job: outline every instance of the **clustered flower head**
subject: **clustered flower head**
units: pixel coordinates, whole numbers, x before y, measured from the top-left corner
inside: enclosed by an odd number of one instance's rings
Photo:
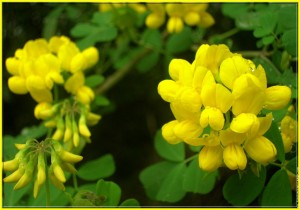
[[[23,48],[16,50],[15,55],[16,56],[6,59],[6,69],[12,76],[9,78],[8,83],[9,89],[16,94],[23,94],[30,93],[33,99],[39,103],[44,102],[52,103],[53,99],[53,96],[51,91],[55,83],[60,84],[65,84],[66,90],[77,97],[77,100],[88,105],[93,100],[94,94],[92,90],[84,85],[84,77],[82,72],[96,64],[99,58],[98,50],[94,47],[87,48],[81,52],[77,46],[68,38],[64,36],[54,36],[49,41],[42,39],[31,40],[27,42]],[[72,75],[66,82],[62,73],[67,72]],[[78,80],[78,84],[74,84],[75,81],[77,83]]]
[[[181,59],[173,59],[169,65],[169,72],[171,79],[161,81],[158,86],[158,92],[164,100],[170,103],[171,111],[176,119],[167,123],[162,127],[162,134],[165,140],[172,144],[183,142],[195,146],[203,146],[199,154],[199,166],[204,170],[209,171],[213,171],[224,165],[232,170],[245,170],[249,159],[258,163],[265,165],[276,159],[277,151],[273,143],[263,135],[267,132],[271,125],[273,118],[271,112],[264,116],[261,113],[262,109],[271,110],[276,110],[284,108],[289,102],[291,97],[291,90],[288,86],[277,86],[267,87],[267,81],[264,68],[260,65],[256,66],[253,62],[242,57],[240,54],[232,53],[226,45],[213,45],[203,44],[198,49],[194,60],[191,65],[188,61]],[[210,131],[204,133],[204,129]]]
[[[194,3],[172,3],[164,4],[152,3],[148,3],[147,6],[151,13],[147,17],[145,22],[148,28],[157,29],[165,23],[166,16],[170,17],[167,22],[167,29],[169,33],[176,33],[182,31],[185,23],[189,26],[196,26],[204,28],[211,27],[214,23],[214,18],[207,12],[208,4],[206,3],[192,4]]]
[[[57,128],[52,137],[54,140],[64,140],[65,147],[70,151],[75,147],[77,147],[85,141],[89,142],[90,132],[87,125],[95,125],[100,120],[101,116],[90,112],[90,104],[95,97],[93,90],[89,87],[85,85],[85,80],[84,71],[97,63],[99,59],[99,55],[98,50],[94,47],[90,47],[82,51],[68,38],[64,36],[54,36],[48,42],[44,39],[31,40],[26,43],[23,49],[19,49],[15,52],[15,56],[6,60],[6,67],[11,76],[8,81],[9,90],[17,94],[25,94],[29,92],[33,99],[38,102],[33,113],[37,119],[45,120],[46,127],[53,128]],[[53,99],[52,89],[55,83],[62,86],[71,96],[64,100]]]
[[[59,189],[65,191],[64,183],[66,182],[66,178],[64,172],[65,171],[72,173],[76,173],[76,170],[73,165],[78,162],[82,160],[83,156],[76,155],[67,151],[56,141],[49,139],[39,142],[33,139],[29,139],[31,140],[27,140],[25,144],[17,144],[15,145],[19,151],[15,156],[14,159],[4,162],[3,163],[3,170],[6,171],[13,172],[6,177],[2,180],[7,183],[11,183],[16,182],[14,189],[15,190],[22,188],[29,184],[34,179],[34,184],[33,194],[36,199],[41,187],[45,182],[48,177],[53,185]],[[50,156],[50,166],[48,166],[47,160]]]

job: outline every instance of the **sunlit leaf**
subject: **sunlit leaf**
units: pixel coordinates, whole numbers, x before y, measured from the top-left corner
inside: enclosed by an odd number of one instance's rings
[[[96,180],[101,178],[105,178],[111,176],[115,171],[115,166],[113,158],[111,154],[107,154],[97,159],[86,162],[82,165],[79,167],[77,175],[82,179],[87,180]]]
[[[103,198],[103,202],[101,202],[101,206],[117,206],[119,203],[121,196],[121,189],[116,183],[109,181],[99,180],[97,183],[97,188],[96,192],[98,196],[102,196]]]
[[[287,173],[285,170],[281,169],[282,170],[279,170],[272,176],[265,189],[262,196],[262,203],[261,201],[262,206],[267,207],[288,207],[292,206],[292,194],[291,187]]]
[[[259,174],[259,178],[250,170],[245,171],[245,173],[240,177],[238,173],[237,172],[228,178],[225,183],[223,187],[223,193],[224,197],[230,204],[238,206],[245,206],[250,204],[256,199],[263,189],[265,181],[266,176],[266,172],[264,167],[262,167],[262,169]]]

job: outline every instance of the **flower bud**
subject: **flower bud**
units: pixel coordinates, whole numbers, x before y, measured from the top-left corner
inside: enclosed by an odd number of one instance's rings
[[[76,148],[77,147],[79,146],[80,138],[79,133],[78,135],[78,130],[77,125],[75,121],[72,121],[72,125],[73,137],[73,144]]]
[[[48,176],[50,179],[50,180],[54,186],[63,191],[65,191],[65,187],[63,183],[58,179],[57,178],[54,174],[52,164],[49,168],[48,172]]]
[[[64,132],[64,121],[62,117],[59,117],[57,120],[57,128],[55,132],[52,137],[55,140],[61,140],[63,138]]]
[[[91,136],[91,134],[86,124],[86,119],[84,114],[81,114],[79,120],[79,133],[85,137],[87,137],[87,138]]]
[[[96,125],[101,118],[101,116],[91,112],[88,112],[87,116],[86,117],[87,123],[89,126]]]
[[[62,161],[70,163],[75,163],[80,161],[84,158],[82,156],[76,155],[65,150],[64,149],[62,145],[60,143],[56,142],[54,143],[53,144],[54,148],[56,153]]]
[[[14,171],[18,168],[19,164],[18,158],[17,160],[15,157],[15,159],[3,162],[3,170],[6,171]]]
[[[37,181],[38,185],[42,185],[45,182],[46,178],[46,172],[45,174],[46,169],[45,158],[45,154],[42,152],[41,151],[38,155],[38,164]]]
[[[14,190],[16,190],[24,187],[31,181],[33,176],[33,172],[35,169],[36,160],[34,156],[31,156],[29,161],[27,165],[26,166],[25,171],[21,178],[19,180],[14,187]]]
[[[222,164],[223,158],[223,150],[221,146],[204,146],[201,150],[199,154],[199,167],[204,170],[210,172],[214,171],[219,168]]]
[[[8,176],[3,179],[3,181],[8,183],[13,182],[17,182],[23,175],[25,171],[25,168],[23,167],[19,167],[18,169]]]
[[[285,86],[280,86],[276,85],[278,86],[273,86],[266,89],[266,97],[264,107],[267,109],[272,110],[276,110],[284,108],[289,102],[291,98],[291,90],[289,87]]]
[[[72,123],[69,115],[67,114],[66,113],[65,120],[65,125],[66,129],[65,127],[64,138],[64,142],[69,141],[72,137]]]
[[[26,81],[23,77],[17,76],[13,76],[8,79],[8,86],[11,91],[16,94],[24,94],[28,93],[28,91],[26,87]]]
[[[53,172],[57,179],[61,182],[66,182],[66,179],[63,171],[61,167],[60,166],[60,160],[55,151],[56,150],[51,150],[51,165],[53,169]]]

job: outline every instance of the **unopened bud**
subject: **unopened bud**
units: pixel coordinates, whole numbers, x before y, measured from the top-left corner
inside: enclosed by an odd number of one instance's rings
[[[60,182],[65,182],[66,180],[64,173],[61,167],[60,166],[60,160],[55,151],[53,150],[51,150],[51,163],[53,170],[54,175],[55,175]]]
[[[67,114],[66,113],[65,120],[65,125],[66,129],[65,127],[64,138],[64,142],[69,141],[72,137],[72,123],[69,115]]]
[[[87,123],[88,125],[93,126],[91,125],[96,125],[99,121],[101,118],[101,116],[94,113],[89,112],[86,117]]]
[[[84,136],[85,137],[90,137],[91,135],[91,134],[86,124],[86,119],[84,114],[81,114],[80,118],[79,119],[79,130],[80,134]]]
[[[61,140],[63,138],[64,132],[64,122],[63,118],[59,117],[57,121],[57,128],[55,132],[52,137],[55,140]]]
[[[45,159],[45,154],[41,152],[38,155],[38,168],[37,177],[38,185],[42,185],[45,182],[46,178],[46,174],[45,172],[46,168]]]
[[[3,170],[6,171],[14,171],[18,168],[19,164],[19,163],[18,159],[15,159],[11,160],[3,162]]]
[[[36,162],[34,157],[32,156],[30,159],[30,160],[26,166],[25,171],[25,172],[19,180],[14,187],[14,190],[16,190],[26,186],[31,180],[33,175],[33,172],[35,168],[35,164]]]
[[[21,167],[19,168],[11,174],[3,179],[3,181],[9,183],[13,182],[17,182],[23,175],[25,171],[25,168]]]
[[[50,179],[50,180],[54,186],[63,191],[65,191],[65,187],[63,183],[59,181],[55,175],[54,174],[52,166],[52,164],[49,168],[48,175]]]

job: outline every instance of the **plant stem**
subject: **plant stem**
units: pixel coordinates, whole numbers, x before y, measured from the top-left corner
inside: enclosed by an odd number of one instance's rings
[[[197,154],[194,155],[190,157],[183,161],[186,163],[193,160],[194,159],[199,155]]]
[[[113,74],[109,76],[103,84],[98,88],[95,91],[96,94],[101,94],[105,92],[115,85],[118,81],[122,79],[128,72],[133,69],[134,65],[140,61],[143,58],[149,54],[152,50],[148,48],[146,48],[122,68],[118,70]]]
[[[270,163],[270,165],[272,165],[282,168],[282,165],[278,163]]]
[[[223,40],[234,35],[240,31],[240,29],[238,28],[234,28],[221,34],[214,36],[221,40]]]
[[[50,205],[50,195],[49,180],[47,173],[48,174],[46,171],[46,180],[45,184],[46,196],[46,207],[49,207]]]
[[[75,190],[78,192],[79,190],[78,191],[78,186],[76,174],[73,174],[73,182]]]

